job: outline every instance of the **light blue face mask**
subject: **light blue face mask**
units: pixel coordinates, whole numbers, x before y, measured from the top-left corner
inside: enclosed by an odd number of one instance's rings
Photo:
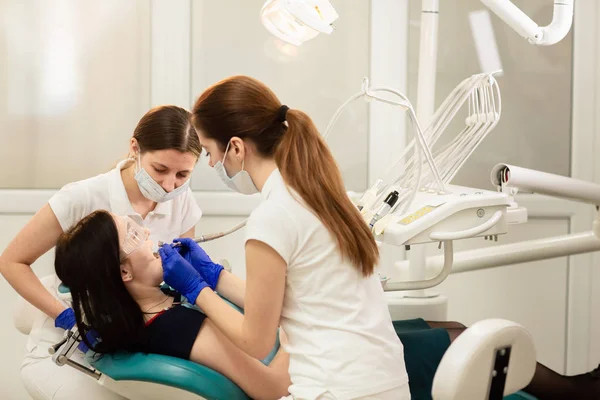
[[[251,195],[259,192],[257,188],[254,184],[248,172],[244,170],[244,161],[242,161],[242,170],[230,178],[225,169],[224,164],[228,151],[231,142],[229,142],[225,150],[225,154],[222,161],[218,161],[214,166],[214,168],[221,179],[229,188],[242,194]]]
[[[138,154],[136,158],[136,171],[134,177],[143,196],[150,200],[159,203],[165,202],[173,199],[186,191],[189,185],[190,179],[188,178],[185,183],[170,192],[165,191],[163,187],[154,180],[141,165],[141,155]]]

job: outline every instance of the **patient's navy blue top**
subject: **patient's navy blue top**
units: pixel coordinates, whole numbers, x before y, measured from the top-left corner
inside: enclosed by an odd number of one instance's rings
[[[180,304],[174,304],[172,307],[161,312],[148,321],[141,335],[139,343],[141,351],[149,353],[165,355],[185,359],[189,359],[192,348],[201,327],[206,317],[206,315],[195,309],[184,306]]]

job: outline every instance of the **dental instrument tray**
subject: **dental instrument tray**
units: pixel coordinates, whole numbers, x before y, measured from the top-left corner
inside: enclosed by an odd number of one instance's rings
[[[428,191],[418,191],[408,212],[391,217],[377,237],[377,239],[386,243],[396,245],[407,245],[454,240],[485,236],[494,237],[507,232],[507,209],[510,204],[510,196],[504,193],[451,185],[447,185],[445,194],[432,193]]]

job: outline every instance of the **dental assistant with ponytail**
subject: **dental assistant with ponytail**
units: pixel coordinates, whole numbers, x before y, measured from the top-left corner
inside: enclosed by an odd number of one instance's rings
[[[160,106],[152,109],[141,118],[130,140],[128,157],[107,173],[66,185],[51,198],[32,218],[10,243],[0,257],[0,272],[21,296],[40,311],[27,341],[27,354],[21,368],[21,376],[25,387],[33,399],[65,399],[110,400],[123,398],[99,385],[95,380],[71,367],[59,367],[53,363],[47,348],[63,339],[64,330],[72,328],[75,323],[74,311],[56,297],[57,282],[42,284],[30,267],[36,260],[55,246],[60,235],[93,211],[103,209],[118,215],[126,215],[149,230],[151,240],[169,242],[178,237],[193,237],[201,212],[189,187],[189,179],[202,151],[188,111],[175,106]],[[77,352],[72,358],[83,363],[83,353]]]
[[[214,290],[230,296],[233,289],[217,264],[207,264],[205,270],[194,268],[194,254],[202,255],[201,248],[192,241],[181,242],[187,249],[179,250],[167,245],[160,248],[165,281],[197,305],[234,344],[255,358],[262,358],[272,349],[278,325],[287,333],[288,341],[282,345],[290,355],[290,399],[315,400],[353,399],[402,400],[410,398],[402,345],[393,327],[381,285],[374,271],[379,255],[373,236],[347,195],[338,167],[311,119],[303,112],[283,105],[269,88],[254,78],[235,76],[215,84],[200,95],[193,109],[193,123],[212,166],[228,186],[244,194],[261,193],[263,201],[252,213],[247,222],[245,243],[246,277],[245,287],[237,289],[244,305],[245,315],[238,314],[218,296]]]

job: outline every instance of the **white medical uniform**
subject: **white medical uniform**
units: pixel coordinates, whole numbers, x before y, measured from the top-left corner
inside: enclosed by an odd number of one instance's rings
[[[158,204],[144,219],[134,210],[128,198],[121,176],[121,170],[129,165],[130,160],[124,160],[108,173],[66,185],[48,201],[63,230],[65,230],[93,211],[103,209],[119,215],[127,215],[151,230],[150,238],[156,245],[156,241],[170,242],[195,226],[201,217],[202,213],[196,202],[190,189],[172,200]],[[60,367],[54,364],[48,352],[48,347],[62,340],[65,331],[54,327],[54,320],[39,311],[39,316],[34,324],[27,343],[27,354],[21,368],[21,374],[25,387],[35,399],[69,400],[83,398],[87,400],[106,399],[121,399],[123,398],[99,385],[94,379],[68,366]],[[79,350],[76,359],[82,361],[83,354]],[[56,282],[50,289],[54,295]]]
[[[262,191],[264,200],[251,215],[246,226],[246,240],[258,240],[272,247],[287,263],[286,284],[282,310],[281,325],[290,340],[284,348],[290,354],[291,398],[304,400],[325,399],[339,400],[346,399],[411,399],[402,345],[394,330],[382,287],[376,273],[365,279],[351,263],[343,259],[334,239],[326,228],[295,192],[293,197],[284,182],[279,170],[275,170],[266,181]]]

